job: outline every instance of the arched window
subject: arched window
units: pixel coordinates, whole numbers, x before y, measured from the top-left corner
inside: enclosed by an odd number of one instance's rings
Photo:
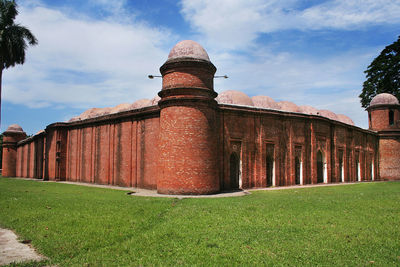
[[[231,189],[239,189],[239,181],[240,167],[240,163],[239,158],[236,153],[232,153],[230,157],[230,185]]]
[[[393,110],[389,110],[389,125],[392,125],[390,126],[394,125],[394,114]]]
[[[319,150],[317,153],[317,183],[323,183],[324,181],[324,165],[322,152]]]
[[[299,184],[301,183],[300,179],[301,173],[301,163],[299,157],[295,157],[295,184]]]

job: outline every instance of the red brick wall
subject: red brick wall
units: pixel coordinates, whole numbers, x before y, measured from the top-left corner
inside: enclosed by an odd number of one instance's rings
[[[356,181],[356,154],[360,161],[361,180],[371,180],[370,169],[372,161],[376,171],[377,136],[340,123],[333,124],[329,120],[297,115],[290,115],[273,111],[255,112],[245,108],[234,108],[225,106],[221,113],[223,125],[223,145],[224,151],[220,154],[223,158],[222,174],[223,182],[223,188],[230,189],[229,160],[234,146],[240,146],[240,155],[242,163],[242,188],[265,187],[267,183],[266,178],[266,151],[267,145],[273,145],[275,149],[274,153],[275,161],[275,185],[295,185],[295,156],[299,157],[302,167],[303,184],[317,183],[317,150],[321,151],[325,160],[326,176],[327,182],[340,182],[339,175],[339,149],[343,152],[344,181]],[[346,151],[350,156],[346,157]]]
[[[380,106],[382,107],[377,107],[369,109],[369,128],[373,130],[395,129],[399,129],[400,127],[400,108],[391,106]],[[389,126],[389,110],[393,111],[394,118],[393,124]]]
[[[56,134],[55,130],[50,129],[47,133],[46,136],[46,142],[45,159],[46,157],[45,164],[45,174],[44,178],[50,180],[56,180],[56,170],[57,172],[56,165]]]
[[[163,89],[182,87],[189,88],[187,87],[209,88],[213,88],[213,74],[203,69],[195,68],[180,68],[179,71],[175,70],[167,73],[163,76]]]
[[[399,174],[391,167],[399,165],[399,141],[382,139],[379,145],[382,152],[378,158],[378,136],[374,133],[319,117],[223,105],[216,111],[206,104],[195,103],[195,106],[187,105],[165,107],[161,112],[162,119],[160,123],[160,116],[155,110],[152,116],[133,116],[102,121],[90,121],[76,125],[66,124],[61,128],[49,127],[46,134],[39,138],[33,138],[18,146],[16,153],[15,167],[17,176],[97,183],[156,189],[158,186],[161,192],[183,193],[187,190],[197,190],[201,194],[230,188],[230,155],[234,152],[238,154],[241,160],[242,188],[266,187],[266,166],[267,146],[274,145],[275,171],[276,185],[295,185],[295,156],[301,158],[303,184],[317,183],[316,160],[317,151],[322,150],[326,164],[327,182],[339,182],[339,151],[343,152],[344,181],[355,181],[357,176],[357,157],[360,163],[361,180],[370,180],[372,162],[374,166],[374,178],[378,180],[378,174],[387,179],[395,179]],[[176,179],[164,179],[173,175]],[[61,150],[64,154],[57,154]]]
[[[381,179],[385,179],[391,180],[400,179],[400,139],[380,139],[379,144],[379,149],[380,153],[379,158],[379,171]]]
[[[157,188],[159,193],[187,194],[205,194],[219,191],[217,145],[218,147],[218,126],[216,118],[215,110],[207,104],[199,103],[194,103],[195,106],[187,105],[166,107],[161,110],[160,131],[161,172],[157,182]]]

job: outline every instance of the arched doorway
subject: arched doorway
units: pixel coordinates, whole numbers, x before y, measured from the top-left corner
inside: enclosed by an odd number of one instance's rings
[[[299,157],[295,157],[295,184],[301,184],[300,178],[301,174],[301,165]]]
[[[267,186],[272,186],[273,184],[273,172],[274,162],[273,158],[269,155],[268,154],[266,161],[266,176]]]
[[[317,183],[323,183],[324,181],[324,165],[323,156],[321,151],[318,151],[317,154]]]
[[[230,188],[233,189],[239,189],[239,183],[240,167],[240,163],[239,158],[236,153],[232,153],[230,157]]]

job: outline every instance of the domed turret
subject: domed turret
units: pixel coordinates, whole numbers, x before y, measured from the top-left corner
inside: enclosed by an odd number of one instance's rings
[[[11,124],[3,134],[4,135],[3,140],[3,158],[2,175],[6,177],[16,177],[16,170],[17,148],[17,143],[25,138],[26,138],[26,134],[23,130],[22,127],[16,124]]]
[[[370,105],[367,109],[369,117],[369,128],[372,130],[377,131],[379,138],[379,153],[380,157],[379,162],[379,175],[381,179],[400,179],[400,107],[398,99],[392,95],[385,92],[374,97],[370,103]]]
[[[369,116],[369,128],[372,130],[378,131],[392,129],[400,129],[400,107],[398,99],[394,96],[390,94],[386,93],[382,93],[377,95],[372,99],[368,108],[367,109]]]
[[[197,42],[186,40],[179,43],[173,47],[166,62],[161,66],[160,71],[163,78],[162,89],[158,94],[161,98],[158,102],[160,109],[160,164],[161,168],[160,176],[157,180],[157,189],[159,193],[168,194],[208,194],[220,191],[217,160],[218,150],[218,127],[216,111],[218,105],[214,98],[218,95],[213,88],[213,81],[216,70],[215,66],[211,63],[206,51]]]

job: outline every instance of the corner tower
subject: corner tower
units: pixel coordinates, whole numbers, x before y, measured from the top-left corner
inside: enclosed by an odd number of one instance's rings
[[[160,194],[210,194],[220,191],[217,160],[218,152],[218,132],[217,103],[214,98],[218,95],[213,88],[213,81],[216,70],[203,47],[191,40],[184,40],[175,45],[170,52],[167,61],[159,68],[163,78],[162,89],[158,94],[161,98],[158,104],[160,108],[160,149],[161,153],[160,162],[160,174],[157,181],[157,189]]]
[[[393,95],[386,93],[382,93],[375,96],[370,103],[370,105],[367,109],[369,117],[369,129],[372,130],[377,131],[379,136],[379,178],[387,180],[400,180],[400,107],[398,99]]]
[[[26,134],[20,126],[15,124],[9,126],[3,134],[4,135],[3,140],[2,168],[2,176],[7,177],[15,177],[16,175],[17,148],[17,143],[27,137]]]

